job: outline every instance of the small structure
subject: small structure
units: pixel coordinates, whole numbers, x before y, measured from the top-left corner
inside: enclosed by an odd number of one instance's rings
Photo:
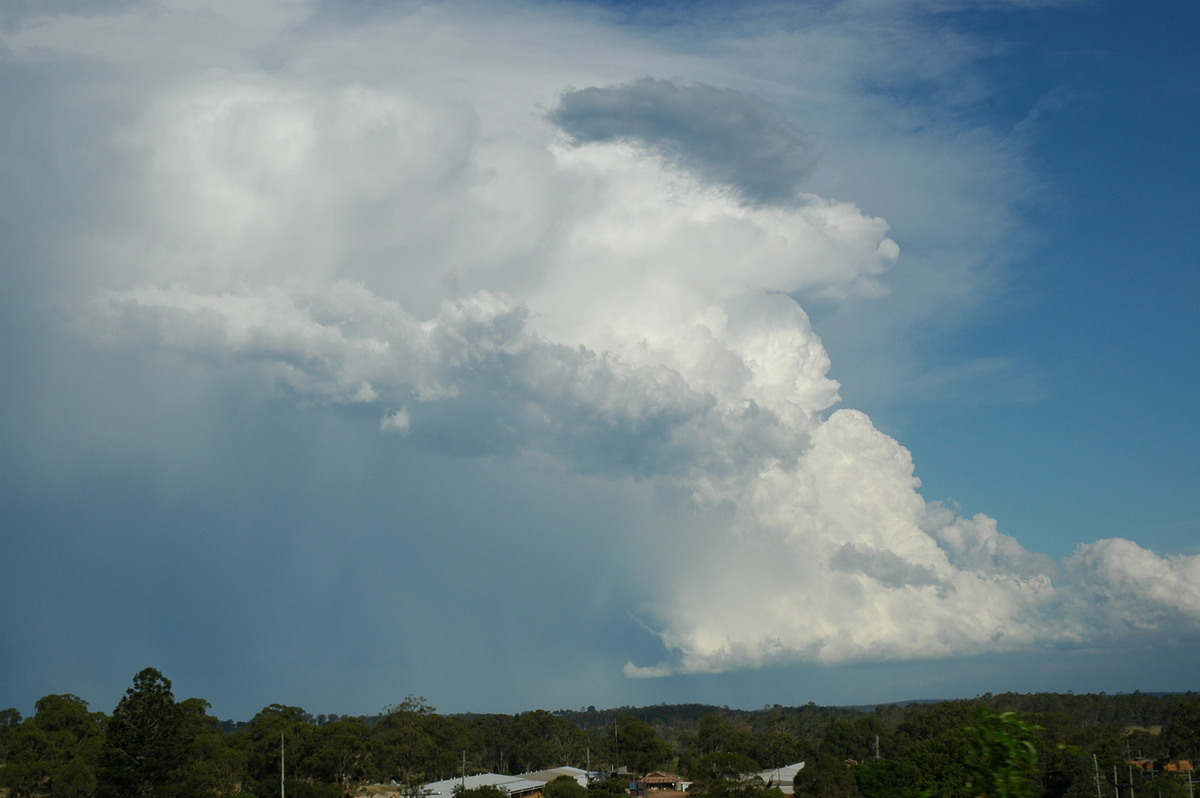
[[[573,778],[580,786],[587,787],[589,778],[588,771],[574,767],[565,766],[520,774],[521,778],[548,783],[560,777],[565,776]]]
[[[767,787],[777,787],[786,795],[793,795],[795,790],[794,785],[795,777],[805,766],[805,761],[791,764],[768,770],[761,771],[756,774]]]
[[[651,792],[668,790],[671,791],[679,791],[679,786],[680,780],[677,775],[658,771],[646,775],[641,781],[644,782],[647,790]]]
[[[513,798],[540,798],[542,789],[545,787],[546,781],[533,780],[524,777],[492,773],[484,773],[475,775],[433,782],[424,785],[422,794],[428,798],[453,798],[459,789],[472,789],[483,786],[499,787]]]
[[[653,794],[665,798],[672,793],[681,794],[685,788],[684,784],[677,775],[659,771],[648,774],[642,778],[629,782],[628,791],[631,796],[642,797]]]

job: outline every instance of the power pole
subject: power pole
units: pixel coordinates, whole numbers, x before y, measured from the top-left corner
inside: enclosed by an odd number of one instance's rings
[[[615,761],[613,767],[615,771],[619,771],[619,763],[620,759],[619,746],[619,739],[618,726],[614,720],[614,739]]]

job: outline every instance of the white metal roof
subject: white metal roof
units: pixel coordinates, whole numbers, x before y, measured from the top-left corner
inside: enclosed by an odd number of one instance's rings
[[[501,787],[510,794],[515,795],[540,790],[545,787],[545,782],[526,779],[519,776],[514,776],[492,773],[486,773],[435,782],[424,785],[424,789],[431,798],[452,798],[457,787],[461,786],[467,789],[472,789],[482,786],[494,786]]]

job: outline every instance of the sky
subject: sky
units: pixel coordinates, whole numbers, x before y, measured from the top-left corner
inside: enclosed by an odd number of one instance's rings
[[[1200,345],[1195,244],[1200,7],[1193,3],[847,0],[748,2],[241,0],[15,1],[0,6],[0,699],[29,715],[39,696],[70,692],[109,712],[139,669],[155,667],[222,718],[246,719],[273,702],[321,713],[372,714],[412,693],[450,713],[696,702],[728,706],[858,704],[1012,691],[1130,692],[1195,690],[1200,640]]]

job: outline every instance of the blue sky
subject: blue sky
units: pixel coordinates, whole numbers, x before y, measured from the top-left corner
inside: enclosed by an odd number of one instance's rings
[[[45,3],[0,10],[0,271],[0,704],[29,712],[40,695],[70,691],[109,711],[137,670],[152,665],[225,717],[246,718],[273,701],[321,712],[372,713],[414,692],[444,711],[496,711],[694,701],[745,707],[969,696],[988,691],[1194,690],[1200,626],[1197,277],[1191,231],[1197,212],[1198,11],[1194,4],[869,2],[707,4],[230,2]]]
[[[1195,9],[1175,4],[1156,5],[1129,15],[1112,3],[1038,10],[1036,23],[1024,14],[993,16],[996,32],[1019,43],[1019,57],[1009,61],[999,79],[1006,95],[995,105],[1006,110],[1002,125],[1042,103],[1047,108],[1030,127],[1029,159],[1044,187],[1027,220],[1032,250],[1013,264],[1010,305],[962,338],[964,349],[1005,346],[1038,382],[1038,400],[973,425],[995,456],[995,466],[970,486],[945,484],[940,495],[956,495],[972,506],[1005,506],[1004,520],[1046,535],[1048,551],[1062,553],[1089,536],[1128,535],[1157,548],[1186,552],[1195,546],[1196,423],[1188,398],[1196,392],[1197,325],[1191,307],[1198,288],[1193,253],[1179,234],[1197,207],[1198,155],[1181,133],[1196,122],[1197,62],[1187,45],[1186,32],[1196,22]],[[942,472],[961,474],[950,440],[924,465],[927,486]],[[950,430],[936,421],[911,430],[906,442],[919,453],[924,430],[940,439]],[[1080,459],[1097,461],[1097,468],[1079,468]],[[993,483],[986,496],[976,490]]]

